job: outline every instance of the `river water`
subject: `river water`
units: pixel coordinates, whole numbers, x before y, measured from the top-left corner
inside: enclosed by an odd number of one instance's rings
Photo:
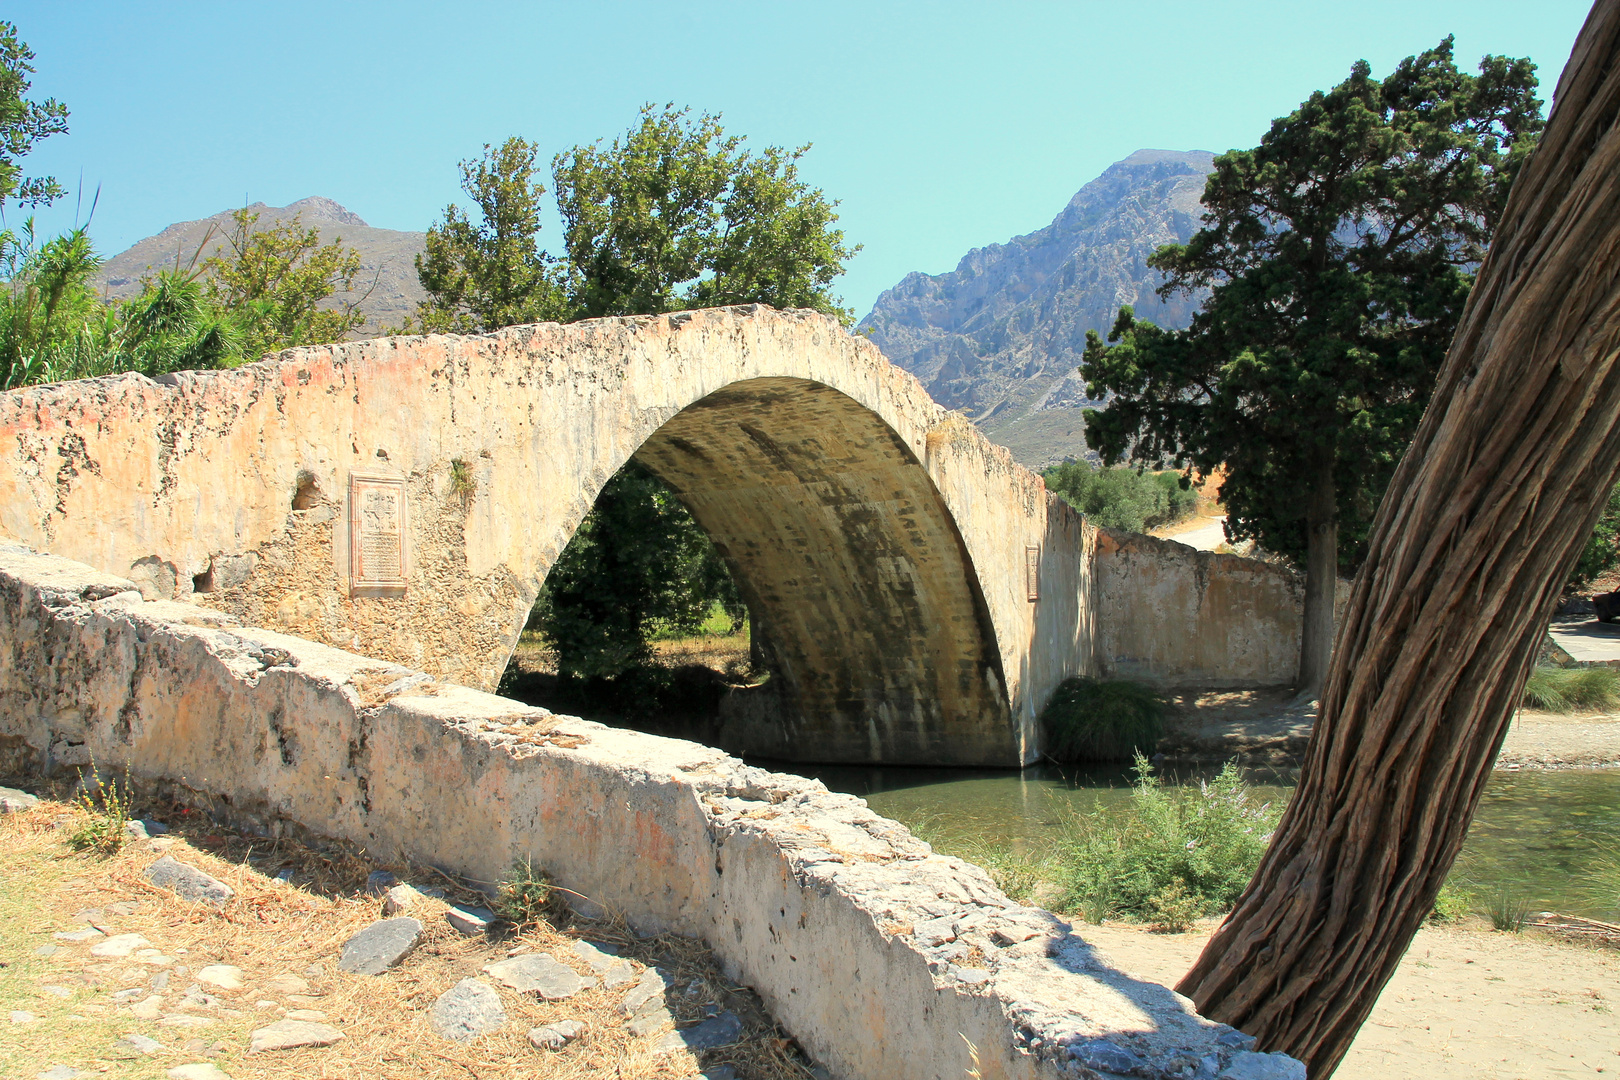
[[[1620,922],[1620,769],[1496,770],[1451,878],[1475,894],[1478,906],[1504,892],[1539,909]],[[872,809],[926,834],[944,850],[976,842],[1007,843],[1015,850],[1035,850],[1060,838],[1066,816],[1129,798],[1130,774],[1115,768],[1072,769],[1041,765],[1018,772],[915,768],[776,765],[824,780],[829,788],[865,797]],[[1267,770],[1247,775],[1260,798],[1283,801],[1292,794],[1293,775]]]

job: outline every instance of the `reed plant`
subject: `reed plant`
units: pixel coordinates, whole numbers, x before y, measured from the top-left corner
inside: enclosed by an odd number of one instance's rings
[[[1605,666],[1570,668],[1537,666],[1528,678],[1523,694],[1523,704],[1529,707],[1562,714],[1610,710],[1620,706],[1620,672]]]

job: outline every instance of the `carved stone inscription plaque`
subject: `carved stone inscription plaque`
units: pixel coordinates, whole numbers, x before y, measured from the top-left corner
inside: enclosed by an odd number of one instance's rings
[[[1028,601],[1033,602],[1039,600],[1039,565],[1041,548],[1037,546],[1026,546],[1025,553],[1025,574],[1026,592]]]
[[[406,509],[403,477],[374,474],[351,473],[349,494],[351,589],[403,589],[406,584]]]

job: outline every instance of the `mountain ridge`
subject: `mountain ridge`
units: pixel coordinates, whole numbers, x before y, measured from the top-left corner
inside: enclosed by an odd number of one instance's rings
[[[881,295],[859,325],[893,362],[917,375],[939,403],[967,413],[991,438],[1008,446],[1022,463],[1038,469],[1070,457],[1086,457],[1081,411],[1089,402],[1077,370],[1088,330],[1109,331],[1121,305],[1132,304],[1140,317],[1169,327],[1185,327],[1204,295],[1157,297],[1162,275],[1145,265],[1147,257],[1164,243],[1183,242],[1200,226],[1200,198],[1215,155],[1209,152],[1142,149],[1117,162],[1082,187],[1047,226],[1004,242],[970,250],[952,271],[934,275],[914,271]]]

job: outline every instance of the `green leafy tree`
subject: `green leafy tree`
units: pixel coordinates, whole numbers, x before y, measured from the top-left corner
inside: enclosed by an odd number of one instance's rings
[[[1194,514],[1198,497],[1175,472],[1153,473],[1126,467],[1096,469],[1089,462],[1070,460],[1044,471],[1043,476],[1048,488],[1098,525],[1133,532],[1141,532],[1179,521]]]
[[[1487,56],[1475,76],[1458,71],[1449,37],[1435,48],[1405,60],[1381,82],[1361,60],[1345,80],[1274,123],[1258,148],[1220,155],[1205,188],[1203,228],[1185,244],[1162,247],[1148,261],[1167,276],[1161,294],[1211,287],[1212,291],[1186,331],[1168,331],[1138,320],[1124,307],[1106,344],[1092,331],[1081,368],[1093,396],[1113,395],[1106,408],[1087,411],[1087,441],[1109,463],[1125,458],[1155,466],[1166,462],[1205,473],[1224,465],[1228,537],[1250,537],[1306,566],[1306,595],[1299,682],[1307,693],[1319,689],[1331,653],[1334,583],[1339,567],[1351,568],[1388,479],[1414,432],[1511,183],[1543,125],[1534,67],[1529,60]]]
[[[573,284],[573,303],[580,317],[661,313],[679,309],[750,303],[816,309],[852,324],[854,315],[831,297],[831,283],[858,249],[845,247],[832,201],[798,177],[798,161],[809,148],[768,147],[757,155],[743,148],[743,139],[725,135],[717,115],[704,114],[693,120],[688,109],[642,107],[639,125],[605,148],[599,143],[575,148],[553,160],[554,178]]]
[[[425,252],[416,258],[418,278],[430,297],[418,305],[417,321],[424,332],[485,332],[511,325],[568,318],[570,313],[557,260],[539,249],[540,209],[545,187],[534,180],[536,147],[518,137],[511,137],[496,150],[486,144],[484,158],[461,162],[462,187],[478,209],[481,220],[475,222],[455,204],[446,207],[443,220],[428,229]]]
[[[240,350],[251,359],[284,348],[341,341],[365,323],[365,315],[358,309],[370,292],[355,295],[354,283],[361,266],[358,252],[343,245],[340,237],[322,246],[317,228],[303,229],[299,218],[265,229],[255,228],[259,215],[245,208],[233,213],[234,228],[226,235],[229,254],[208,259],[202,268],[207,302],[230,317],[240,332]],[[335,307],[322,304],[340,293],[347,294]]]
[[[1620,485],[1616,485],[1611,491],[1604,509],[1587,541],[1566,585],[1569,590],[1582,589],[1620,564]]]
[[[31,86],[35,54],[19,39],[16,24],[0,19],[0,211],[8,202],[23,206],[49,205],[64,192],[54,177],[23,177],[20,161],[38,142],[52,135],[67,133],[67,107],[53,98],[38,102],[25,97]]]

